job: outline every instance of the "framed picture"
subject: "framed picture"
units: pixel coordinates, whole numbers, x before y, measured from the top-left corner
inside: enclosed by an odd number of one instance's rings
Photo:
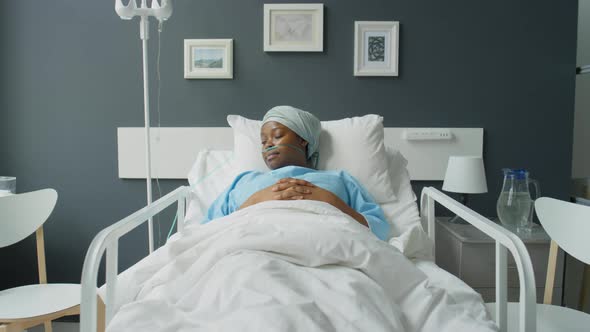
[[[264,52],[280,51],[307,52],[323,52],[323,4],[264,4]]]
[[[184,39],[184,79],[233,79],[233,39]]]
[[[399,22],[395,21],[355,21],[355,28],[354,55],[354,76],[398,76],[398,55],[399,33]]]

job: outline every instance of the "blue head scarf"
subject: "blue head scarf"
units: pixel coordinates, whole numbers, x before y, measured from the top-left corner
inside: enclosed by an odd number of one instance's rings
[[[321,121],[311,113],[289,106],[276,106],[268,111],[265,115],[263,119],[262,125],[271,121],[277,122],[287,127],[303,139],[308,142],[307,151],[307,159],[313,168],[317,168],[317,165],[319,157],[319,139],[321,131]]]

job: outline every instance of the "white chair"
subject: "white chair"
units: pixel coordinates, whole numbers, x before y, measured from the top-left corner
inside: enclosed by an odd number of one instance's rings
[[[33,233],[36,233],[37,254],[39,277],[39,284],[23,286],[0,291],[0,332],[10,332],[19,331],[43,323],[45,324],[45,331],[51,331],[51,320],[64,316],[79,314],[80,290],[80,284],[47,284],[43,230],[43,225],[53,210],[57,200],[57,192],[51,188],[32,192],[8,196],[0,197],[0,248],[14,244],[24,239]]]
[[[555,264],[558,246],[572,256],[586,264],[590,264],[590,242],[589,238],[590,230],[590,207],[550,198],[544,197],[535,200],[535,209],[538,217],[545,230],[552,240],[549,257],[544,304],[537,304],[537,332],[554,331],[558,332],[573,331],[590,331],[590,315],[583,312],[564,307],[551,305],[551,295],[553,288],[555,269]],[[518,331],[519,314],[518,303],[508,303],[508,312],[507,323],[508,331]],[[495,315],[495,305],[491,303],[486,305],[494,317]]]

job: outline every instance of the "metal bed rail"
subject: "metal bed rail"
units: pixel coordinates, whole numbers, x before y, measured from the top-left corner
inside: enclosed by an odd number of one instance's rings
[[[507,327],[507,249],[513,255],[519,275],[520,287],[520,320],[519,331],[524,332],[532,332],[536,330],[536,293],[533,269],[529,254],[523,242],[516,235],[465,206],[436,189],[432,187],[426,187],[421,194],[421,215],[422,223],[427,226],[429,238],[434,242],[435,238],[435,216],[434,212],[435,202],[442,205],[468,222],[492,238],[496,240],[496,321],[501,331],[506,331]],[[93,240],[87,252],[82,273],[82,290],[80,326],[81,331],[95,332],[97,327],[97,280],[100,261],[106,250],[106,284],[105,319],[107,325],[113,315],[118,269],[118,241],[120,237],[146,222],[153,216],[174,203],[178,203],[177,216],[178,220],[177,227],[178,231],[183,230],[186,199],[190,193],[188,187],[180,187],[160,199],[99,232]]]
[[[435,242],[435,202],[439,203],[495,240],[496,246],[495,254],[496,260],[496,278],[495,282],[496,292],[496,322],[501,332],[507,331],[507,248],[513,256],[516,264],[520,284],[519,319],[519,332],[536,332],[536,292],[534,275],[532,263],[525,245],[518,236],[486,218],[436,189],[432,187],[425,187],[421,194],[421,216],[423,225],[427,226],[429,239]]]
[[[177,231],[183,231],[186,200],[190,192],[188,186],[181,186],[158,200],[99,232],[92,241],[86,255],[83,267],[81,283],[82,287],[80,318],[80,331],[94,332],[97,328],[97,285],[98,271],[101,259],[106,251],[106,276],[105,327],[113,316],[118,270],[118,242],[120,237],[146,222],[152,217],[173,204],[178,202],[177,211]]]

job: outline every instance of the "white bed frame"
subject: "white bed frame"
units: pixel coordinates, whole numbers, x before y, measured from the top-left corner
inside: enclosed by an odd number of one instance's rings
[[[435,241],[435,216],[434,212],[435,202],[439,203],[471,224],[495,240],[496,248],[496,322],[501,331],[507,331],[507,249],[513,255],[518,272],[520,284],[520,317],[519,332],[531,332],[536,331],[536,291],[532,262],[523,242],[516,235],[449,197],[440,191],[432,187],[426,187],[421,194],[421,214],[422,224],[427,228],[429,239]],[[177,217],[179,221],[184,220],[186,202],[189,194],[189,187],[182,186],[158,200],[127,217],[99,232],[93,240],[86,254],[82,275],[82,289],[80,327],[80,331],[89,332],[97,330],[97,281],[100,262],[106,250],[106,275],[105,326],[109,323],[113,316],[117,285],[118,265],[118,244],[121,237],[171,205],[177,202]],[[185,223],[177,222],[177,231],[182,231]]]

